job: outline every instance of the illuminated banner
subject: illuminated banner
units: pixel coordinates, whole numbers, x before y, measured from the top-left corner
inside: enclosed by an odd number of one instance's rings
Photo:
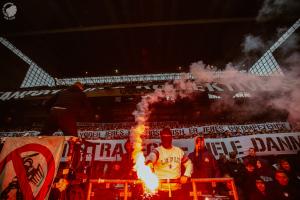
[[[0,199],[18,199],[18,196],[23,195],[22,199],[31,200],[42,200],[47,199],[49,191],[57,172],[64,146],[64,137],[53,136],[51,137],[44,137],[40,138],[36,137],[22,137],[6,138],[0,157]]]
[[[242,157],[246,156],[250,147],[256,148],[257,155],[261,155],[265,156],[269,155],[288,154],[296,154],[300,149],[300,133],[279,133],[277,134],[262,134],[245,136],[226,138],[209,138],[205,139],[206,146],[208,150],[212,152],[214,156],[218,159],[221,154],[227,154],[233,151],[238,151],[238,157]],[[126,140],[92,140],[88,141],[95,145],[87,147],[87,161],[91,159],[93,151],[93,156],[95,161],[115,161],[120,160],[121,155],[125,152],[124,148],[124,144]],[[187,154],[192,152],[194,149],[194,137],[189,139],[174,139],[173,144],[182,148]],[[148,139],[144,141],[143,150],[146,156],[151,150],[159,145],[160,141],[159,139]],[[63,155],[62,161],[65,161],[68,152],[66,150]]]
[[[235,132],[239,131],[239,132],[243,133],[247,131],[249,132],[254,131],[261,131],[266,130],[264,131],[277,130],[291,130],[290,126],[288,122],[276,122],[272,123],[255,124],[241,125],[216,125],[196,127],[183,128],[179,128],[171,129],[174,138],[189,138],[202,133],[207,134],[222,133],[226,131]],[[128,138],[131,130],[122,129],[120,130],[94,131],[80,131],[78,134],[79,137],[89,139],[95,139],[99,138],[108,139],[117,139]],[[146,131],[146,135],[149,135],[149,138],[159,138],[160,129],[150,129]]]
[[[274,122],[272,123],[253,124],[243,125],[222,125],[198,126],[186,128],[179,128],[171,129],[174,138],[189,138],[202,133],[205,134],[223,133],[226,131],[235,132],[239,131],[241,134],[246,132],[257,131],[265,131],[284,130],[288,131],[291,130],[290,126],[288,122]],[[131,130],[123,129],[119,129],[117,130],[91,131],[78,131],[78,137],[88,139],[121,139],[128,138]],[[33,136],[39,135],[39,131],[27,131],[23,132],[0,132],[2,137],[19,137],[28,135]],[[147,129],[146,134],[151,138],[159,138],[160,129]],[[55,134],[62,134],[60,131]]]

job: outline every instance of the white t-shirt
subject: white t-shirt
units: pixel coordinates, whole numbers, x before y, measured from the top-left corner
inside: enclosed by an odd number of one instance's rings
[[[181,176],[181,167],[182,163],[184,165],[186,169],[184,175],[188,177],[190,177],[192,172],[192,163],[184,153],[184,152],[181,148],[174,146],[171,147],[173,148],[167,149],[161,146],[160,146],[156,148],[150,153],[146,159],[146,162],[150,160],[153,164],[154,172],[158,177],[160,179],[179,179]],[[179,189],[180,185],[178,184],[172,184],[172,189]],[[164,186],[159,189],[164,189],[165,187]],[[166,189],[170,188],[168,187],[168,185]]]

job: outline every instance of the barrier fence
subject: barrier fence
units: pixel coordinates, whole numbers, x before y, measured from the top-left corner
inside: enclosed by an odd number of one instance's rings
[[[189,192],[189,196],[194,198],[192,199],[194,200],[198,200],[200,196],[204,195],[203,194],[201,190],[197,189],[197,183],[210,183],[213,189],[214,188],[215,188],[217,183],[229,183],[230,187],[229,196],[231,196],[234,200],[238,200],[238,196],[236,187],[233,178],[193,178],[188,181],[192,184],[192,191]],[[136,185],[137,184],[142,184],[144,183],[140,180],[124,179],[90,179],[88,181],[87,196],[86,200],[90,200],[91,198],[89,197],[93,196],[93,192],[92,192],[94,183],[95,184],[120,184],[124,185],[123,189],[124,190],[119,193],[119,196],[124,197],[124,200],[128,200],[129,199],[127,198],[132,196],[132,194],[129,190],[129,185],[132,184]],[[160,182],[161,183],[171,184],[172,183],[180,183],[178,179],[164,179],[160,180]],[[168,196],[172,198],[172,192],[171,187],[170,185],[168,192]],[[214,195],[213,193],[212,198]]]

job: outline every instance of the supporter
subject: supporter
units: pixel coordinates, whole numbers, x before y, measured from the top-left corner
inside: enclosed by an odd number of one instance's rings
[[[76,82],[76,83],[67,89],[61,91],[54,96],[48,101],[47,100],[46,106],[50,108],[50,112],[49,117],[45,123],[44,127],[41,134],[46,135],[51,135],[60,128],[65,135],[75,136],[78,137],[76,121],[80,115],[83,108],[88,108],[89,106],[86,95],[83,91],[83,86],[80,82]]]
[[[226,164],[226,169],[228,174],[232,177],[233,177],[236,184],[239,188],[241,187],[244,180],[243,179],[245,175],[245,170],[244,166],[241,161],[237,158],[237,152],[235,151],[229,153],[229,159]]]
[[[285,172],[285,173],[288,177],[291,183],[292,184],[296,184],[294,185],[300,186],[300,176],[299,172],[298,172],[292,168],[291,164],[285,159],[281,159],[280,161],[279,159],[279,169]]]
[[[240,129],[239,128],[236,132],[236,136],[238,136],[243,135]]]
[[[246,135],[250,135],[250,131],[249,130],[245,130],[243,134]]]
[[[213,155],[206,149],[205,144],[204,137],[200,136],[195,138],[195,147],[194,152],[190,153],[188,157],[189,157],[192,162],[194,167],[194,171],[193,172],[192,177],[199,178],[207,178],[220,177],[220,171],[218,167],[217,163]]]
[[[132,156],[133,148],[133,147],[129,139],[125,142],[124,147],[126,151],[127,152],[122,155],[121,163],[120,164],[122,168],[122,177],[119,178],[128,179],[133,179],[137,178],[136,174],[133,170],[133,166],[134,164]]]
[[[243,158],[244,162],[252,161],[252,162],[256,163],[256,162],[258,158],[256,155],[256,151],[255,148],[252,147],[248,149],[248,155]]]
[[[249,132],[249,135],[254,135],[255,133],[255,132],[252,128]]]
[[[274,181],[273,176],[274,178],[274,172],[270,166],[269,166],[267,162],[261,159],[257,159],[256,162],[256,170],[257,174],[265,183],[269,183],[270,184]]]
[[[257,173],[255,168],[256,164],[256,162],[255,161],[250,159],[245,162],[244,161],[245,169],[246,169],[245,172],[246,172],[244,177],[243,184],[243,190],[246,195],[248,195],[252,193],[255,189],[255,184],[257,176],[258,178]]]
[[[191,175],[193,168],[191,161],[184,154],[183,150],[178,147],[172,145],[172,131],[168,128],[164,128],[160,133],[161,141],[161,145],[153,150],[146,158],[146,164],[153,164],[154,173],[158,176],[159,179],[179,179],[182,184],[186,183],[188,179]],[[181,184],[176,183],[168,184],[161,183],[159,189],[159,199],[167,199],[171,197],[169,191],[171,190],[172,199],[176,199],[181,200],[186,196],[181,189]],[[182,164],[185,168],[183,176],[181,174]]]
[[[231,132],[228,130],[226,130],[225,133],[226,137],[232,137],[232,132]]]
[[[206,149],[205,144],[204,137],[200,136],[195,138],[195,147],[194,152],[190,153],[189,156],[193,164],[193,172],[192,177],[195,178],[211,178],[220,177],[221,174],[218,166],[217,162],[212,154]],[[210,184],[206,183],[202,183],[202,184],[199,183],[197,187],[201,189],[203,193],[210,193],[212,192],[212,188]]]
[[[249,200],[273,200],[273,197],[271,193],[267,187],[264,181],[260,178],[256,178],[255,183],[255,190],[251,193],[249,195]]]
[[[225,154],[220,154],[218,161],[217,159],[217,164],[220,170],[220,174],[223,176],[227,171],[227,163],[228,161]]]
[[[287,175],[284,171],[280,170],[277,170],[275,173],[276,185],[273,191],[274,191],[273,198],[275,200],[298,200],[300,197],[299,192],[299,188],[292,184],[291,183]]]

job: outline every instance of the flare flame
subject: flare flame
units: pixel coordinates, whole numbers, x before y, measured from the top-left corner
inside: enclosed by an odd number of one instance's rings
[[[159,182],[158,177],[154,174],[149,166],[145,165],[145,159],[144,155],[142,151],[142,138],[141,138],[146,129],[145,125],[141,124],[140,124],[133,128],[132,131],[131,138],[133,141],[134,149],[133,153],[132,153],[135,165],[134,168],[136,170],[138,178],[142,180],[145,190],[146,193],[155,193],[158,187]]]

